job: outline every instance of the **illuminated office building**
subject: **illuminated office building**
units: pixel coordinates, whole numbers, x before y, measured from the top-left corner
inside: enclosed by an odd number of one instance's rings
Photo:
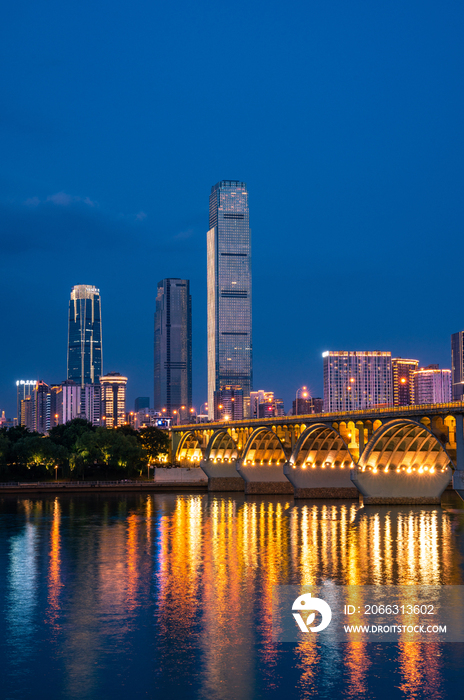
[[[126,392],[127,378],[118,373],[114,372],[101,377],[100,382],[101,383],[102,425],[109,428],[117,427],[126,423]]]
[[[192,316],[191,297],[189,287],[189,280],[174,278],[167,278],[158,283],[155,318],[154,363],[154,409],[161,412],[164,408],[167,416],[177,415],[180,410],[189,412],[192,405]]]
[[[208,349],[208,411],[210,418],[214,418],[214,394],[223,386],[241,386],[243,390],[244,406],[248,407],[252,381],[252,322],[251,299],[251,249],[247,184],[239,181],[223,180],[212,187],[209,205],[209,230],[207,236]]]
[[[243,419],[243,390],[241,386],[222,386],[219,390],[214,392],[215,412],[214,416],[215,420],[239,420]]]
[[[250,392],[250,399],[249,418],[260,418],[284,416],[285,414],[283,400],[275,397],[274,392],[270,391],[259,390]]]
[[[86,384],[93,384],[97,382],[102,374],[102,337],[101,314],[101,303],[99,290],[93,286],[85,285],[75,285],[72,290],[69,306],[67,379],[73,381],[82,387]]]
[[[393,406],[415,405],[415,398],[414,372],[418,369],[419,361],[414,359],[392,358],[393,399]]]
[[[451,370],[447,369],[440,370],[438,364],[433,364],[414,372],[415,396],[417,406],[423,404],[448,403],[451,399]]]
[[[324,412],[341,412],[379,407],[392,406],[393,400],[391,352],[328,351],[323,353],[324,375]]]
[[[452,388],[452,401],[464,401],[464,331],[451,334],[451,338]]]
[[[292,403],[292,415],[306,415],[322,413],[323,411],[323,399],[318,397],[310,397],[306,398],[300,397],[302,398],[296,398]]]
[[[18,424],[25,425],[22,421],[21,416],[21,401],[27,397],[31,395],[37,383],[37,380],[16,380],[17,392],[17,414]]]

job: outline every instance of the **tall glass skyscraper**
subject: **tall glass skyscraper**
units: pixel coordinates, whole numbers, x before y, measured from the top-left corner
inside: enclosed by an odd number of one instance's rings
[[[452,401],[464,401],[464,330],[451,335],[452,386]]]
[[[102,375],[102,336],[100,291],[93,286],[85,285],[75,285],[72,290],[69,307],[67,378],[82,386],[97,383]]]
[[[214,418],[214,392],[227,385],[241,386],[243,390],[244,405],[247,405],[252,387],[252,322],[251,299],[251,246],[249,220],[248,193],[245,182],[224,179],[212,187],[209,208],[209,230],[207,236],[208,331],[208,411],[210,419]]]
[[[171,416],[182,408],[188,412],[192,405],[192,324],[191,299],[188,280],[176,278],[168,278],[159,282],[156,302],[154,356],[154,409],[158,411],[165,411],[167,416]]]

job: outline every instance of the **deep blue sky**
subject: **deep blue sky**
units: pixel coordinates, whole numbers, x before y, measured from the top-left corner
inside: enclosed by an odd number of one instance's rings
[[[1,315],[0,408],[15,416],[15,380],[22,377],[62,382],[66,374],[67,306],[73,284],[96,284],[102,293],[104,370],[128,374],[129,407],[136,396],[153,393],[153,319],[157,281],[169,276],[190,278],[193,304],[194,404],[206,401],[206,242],[208,198],[211,186],[221,179],[244,179],[249,187],[253,253],[254,387],[276,391],[289,410],[296,387],[309,383],[315,395],[322,395],[322,352],[327,349],[390,350],[395,354],[450,367],[450,334],[464,328],[463,300],[463,65],[464,5],[460,2],[416,0],[325,0],[283,3],[273,1],[199,2],[36,2],[19,0],[3,5],[0,35],[0,148]]]

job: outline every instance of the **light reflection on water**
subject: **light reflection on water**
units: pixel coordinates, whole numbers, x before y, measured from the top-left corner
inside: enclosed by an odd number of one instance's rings
[[[120,497],[63,497],[1,501],[1,584],[2,668],[7,670],[8,698],[26,697],[69,698],[126,697],[129,691],[135,696],[223,699],[273,697],[331,697],[446,698],[454,682],[461,645],[347,643],[335,649],[323,646],[311,635],[298,645],[276,645],[272,639],[272,594],[274,585],[331,583],[352,585],[393,584],[463,584],[462,533],[463,510],[433,506],[385,506],[360,508],[356,502],[297,501],[284,497],[261,497],[168,494]],[[47,686],[34,685],[42,677]]]

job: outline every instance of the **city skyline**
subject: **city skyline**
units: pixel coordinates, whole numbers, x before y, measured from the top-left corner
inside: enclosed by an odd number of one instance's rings
[[[11,7],[11,24],[3,44],[9,62],[3,76],[7,106],[0,128],[2,143],[0,214],[2,242],[0,293],[3,301],[0,376],[0,406],[12,417],[15,413],[14,382],[21,378],[65,380],[67,303],[72,285],[89,281],[103,292],[104,370],[118,370],[129,376],[128,401],[152,391],[154,299],[158,280],[171,276],[189,279],[193,301],[193,402],[196,409],[206,400],[207,350],[205,233],[208,228],[207,191],[222,178],[243,178],[252,194],[254,387],[271,389],[290,407],[295,386],[310,385],[314,396],[322,396],[320,356],[327,348],[390,349],[393,356],[417,358],[424,367],[434,362],[449,368],[449,336],[464,327],[458,304],[459,281],[440,260],[462,255],[463,188],[461,123],[464,99],[460,89],[463,9],[410,3],[384,6],[349,6],[336,0],[334,6],[301,5],[293,15],[271,1],[264,12],[227,12],[225,5],[197,20],[198,8],[181,2],[180,12],[170,8],[160,18],[155,6],[125,17],[112,13],[114,30],[106,33],[108,6],[82,5],[94,20],[77,28],[71,8],[33,10],[26,23],[19,7]],[[223,88],[236,69],[211,60],[212,51],[241,56],[239,99]],[[120,47],[120,35],[134,48],[129,60]],[[450,304],[439,304],[433,289],[447,292]],[[107,43],[104,51],[97,31],[104,31]],[[407,267],[406,250],[413,251],[413,262]]]
[[[69,372],[70,354],[73,359],[75,366],[79,365],[84,370],[84,381],[82,381],[80,375],[76,377],[81,383],[82,389],[86,383],[86,389],[91,389],[89,379],[95,376],[95,367],[102,367],[101,321],[100,290],[90,285],[75,285],[72,290],[69,306],[68,329],[68,376]],[[183,370],[174,381],[173,386],[177,385],[180,392],[176,406],[185,408],[187,413],[191,410],[197,413],[197,409],[191,408],[192,404],[191,398],[192,394],[192,375],[191,371],[192,359],[191,311],[192,305],[189,290],[189,280],[184,280],[180,278],[167,278],[158,283],[158,293],[155,304],[156,308],[155,321],[155,404],[156,399],[157,375],[159,387],[161,389],[160,372],[160,362],[157,363],[157,351],[160,355],[160,329],[163,324],[169,332],[166,336],[171,334],[170,312],[171,306],[170,300],[171,294],[166,294],[167,288],[171,289],[172,285],[186,288],[186,299],[176,297],[175,306],[184,309],[183,314],[177,314],[174,327],[179,326],[180,334],[176,332],[176,338],[180,343],[175,342],[175,356],[184,357],[185,362],[174,361],[176,372],[182,363]],[[404,387],[399,382],[406,382],[411,385],[412,397],[417,389],[417,384],[414,380],[415,370],[420,361],[392,357],[391,351],[385,352],[372,351],[364,352],[349,351],[337,352],[330,351],[322,354],[324,362],[323,376],[324,390],[323,388],[325,411],[332,405],[340,405],[345,410],[349,410],[348,405],[353,402],[346,390],[343,396],[333,399],[330,382],[327,378],[328,356],[345,356],[352,357],[364,355],[368,356],[389,355],[389,385],[383,393],[379,400],[379,404],[398,405],[398,390],[404,394]],[[451,335],[451,363],[455,375],[459,370],[456,359],[458,350],[462,345],[462,339],[464,331]],[[31,383],[48,384],[41,379],[41,374],[38,380],[16,380],[17,398],[17,406],[21,395],[26,395],[27,388]],[[208,233],[208,256],[212,250],[217,263],[219,246],[217,244],[217,230],[214,226]],[[212,196],[216,196],[216,191],[225,184],[229,188],[238,186],[246,192],[246,184],[239,181],[220,181],[217,185],[212,187]],[[83,413],[91,413],[90,406],[94,402],[92,397],[84,392],[81,395],[82,404],[81,409]],[[214,272],[214,284],[209,286],[210,291],[209,298],[211,300],[211,290],[216,290],[216,297],[212,308],[218,306],[217,301],[219,297],[217,293],[219,276]],[[248,205],[246,200],[246,207],[247,213],[246,220],[248,241],[247,245],[248,255],[251,259],[249,240],[248,213]],[[229,244],[228,249],[233,250],[236,243],[229,233],[229,238],[225,237],[225,242]],[[169,398],[167,394],[163,403],[158,400],[159,410],[166,409],[169,403]],[[226,274],[223,280],[230,282],[229,278],[234,271],[226,266]],[[366,406],[371,405],[376,405],[376,398],[367,398],[364,402]],[[432,364],[420,370],[438,369],[438,365]],[[449,372],[450,380],[450,395],[452,399],[451,378],[451,369],[439,370]],[[410,399],[407,403],[405,394],[403,400],[399,401],[399,405],[406,405],[412,401]],[[349,390],[356,390],[358,394],[361,386],[349,386]],[[315,397],[315,393],[309,384],[308,392],[310,396]],[[213,410],[210,419],[214,417],[216,401],[213,397]],[[249,295],[251,305],[251,274],[249,278]],[[248,316],[250,332],[251,330],[251,307]],[[364,401],[358,400],[354,405],[359,408]],[[367,378],[368,383],[372,384],[373,390],[377,391],[371,379]],[[167,346],[165,341],[164,355],[171,356],[171,351],[166,355]],[[94,343],[97,347],[97,353],[92,352]],[[236,208],[235,202],[230,209],[233,213]],[[289,394],[291,390],[287,385],[285,394]],[[164,390],[170,382],[164,381]],[[124,401],[126,401],[126,390],[124,385]],[[340,395],[340,386],[334,390]],[[212,265],[207,270],[214,270],[216,266]],[[52,425],[49,411],[48,423]],[[231,318],[230,314],[224,314],[225,318]],[[288,414],[289,410],[288,405],[284,412]],[[72,384],[76,380],[68,377]],[[20,421],[20,414],[14,417]],[[208,304],[208,314],[212,306]],[[214,370],[217,375],[215,363],[213,363]],[[217,223],[218,214],[216,210],[215,214]],[[210,225],[212,220],[210,207]],[[109,375],[118,374],[110,371]],[[222,200],[218,196],[218,204]],[[247,273],[250,269],[248,262]],[[225,375],[224,380],[230,378]],[[88,333],[89,339],[85,341]],[[208,282],[212,279],[208,276]],[[216,323],[216,329],[220,324]],[[225,335],[231,335],[227,331]],[[73,372],[76,376],[76,368]],[[244,412],[246,405],[244,400]],[[8,416],[10,420],[14,416]],[[167,302],[165,296],[169,297]],[[456,361],[456,368],[453,367]],[[229,251],[226,255],[231,255]],[[251,352],[251,343],[249,348]]]

